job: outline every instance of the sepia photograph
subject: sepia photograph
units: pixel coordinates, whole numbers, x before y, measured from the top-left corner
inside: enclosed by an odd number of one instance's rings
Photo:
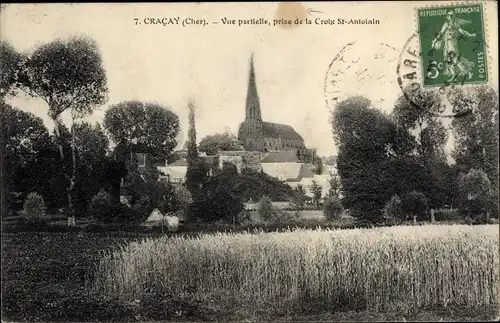
[[[498,2],[483,1],[398,1],[94,3],[0,3],[0,140],[1,322],[315,322],[500,321]]]

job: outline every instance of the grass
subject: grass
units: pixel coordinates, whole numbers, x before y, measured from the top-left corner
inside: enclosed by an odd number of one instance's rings
[[[498,305],[499,239],[497,226],[442,226],[426,225],[368,229],[338,230],[298,230],[281,233],[238,233],[206,235],[196,238],[160,238],[131,243],[105,255],[97,266],[95,278],[89,287],[90,291],[127,301],[144,299],[149,295],[160,297],[170,295],[205,304],[223,304],[233,309],[256,309],[268,307],[279,313],[297,313],[328,309],[333,311],[344,310],[408,313],[429,308],[447,308],[457,306],[470,309]]]
[[[281,310],[266,306],[260,308],[244,307],[236,307],[232,302],[224,303],[211,300],[198,301],[185,295],[172,295],[167,292],[159,293],[160,289],[151,285],[140,299],[122,299],[99,292],[88,291],[92,285],[98,281],[94,274],[96,266],[100,262],[103,253],[110,253],[122,250],[131,243],[144,241],[176,241],[158,233],[116,232],[93,233],[89,232],[62,233],[50,232],[20,232],[16,233],[2,233],[2,264],[1,287],[2,321],[85,321],[89,322],[104,321],[122,321],[126,322],[143,321],[240,321],[244,320],[263,321],[279,320],[310,321],[472,321],[491,320],[498,316],[498,305],[489,305],[467,308],[449,303],[446,308],[438,307],[416,310],[411,313],[405,313],[397,308],[383,311],[365,310],[361,309],[340,311],[330,307],[315,306],[313,300],[304,303],[303,309]],[[488,246],[493,250],[498,249],[498,237]],[[230,264],[230,259],[221,259],[220,264]],[[192,241],[205,241],[205,235]],[[228,239],[233,235],[223,235],[222,239]],[[472,236],[476,226],[470,226]],[[474,250],[462,250],[467,254]],[[219,273],[223,277],[228,273]],[[217,236],[211,238],[216,241]]]

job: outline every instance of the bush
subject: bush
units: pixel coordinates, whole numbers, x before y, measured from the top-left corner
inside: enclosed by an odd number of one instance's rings
[[[44,201],[42,196],[35,192],[29,194],[24,202],[22,211],[20,212],[22,221],[27,224],[34,224],[34,225],[46,223],[46,209]]]
[[[296,212],[292,212],[280,210],[275,210],[273,216],[270,220],[271,223],[276,224],[287,224],[285,223],[291,224],[296,223],[299,218],[299,214]]]
[[[412,191],[404,195],[402,199],[402,208],[405,215],[404,216],[408,216],[417,217],[417,219],[423,220],[427,218],[428,205],[428,201],[424,194],[416,191]]]
[[[342,214],[344,210],[342,205],[339,199],[335,197],[331,197],[324,200],[323,211],[326,218],[331,220],[333,219],[337,220],[340,219]]]
[[[386,204],[384,210],[384,214],[386,218],[387,219],[391,221],[400,220],[400,221],[404,221],[404,214],[402,206],[402,202],[399,196],[396,193]]]
[[[99,222],[108,223],[112,222],[112,211],[111,204],[112,198],[110,194],[103,189],[102,189],[92,198],[91,203],[89,210],[93,219]]]
[[[498,203],[497,201],[498,197],[494,192],[492,185],[486,173],[480,169],[472,169],[466,174],[461,174],[459,178],[459,187],[461,195],[461,202],[459,207],[462,214],[467,218],[469,218],[474,221],[487,222],[489,214],[493,213],[495,215]]]

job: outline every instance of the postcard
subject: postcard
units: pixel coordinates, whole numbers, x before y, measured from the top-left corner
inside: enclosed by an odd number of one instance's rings
[[[334,2],[62,3],[1,4],[0,10],[1,111],[0,120],[2,244],[2,321],[249,321],[456,320],[498,320],[499,283],[498,184],[498,7],[495,1],[338,1]]]

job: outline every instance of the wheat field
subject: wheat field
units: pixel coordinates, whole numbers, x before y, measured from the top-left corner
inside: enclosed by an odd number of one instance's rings
[[[499,286],[499,237],[498,226],[492,225],[471,226],[461,225],[425,225],[362,229],[338,230],[296,230],[279,233],[248,233],[203,235],[196,238],[165,237],[128,244],[112,252],[104,253],[88,286],[89,290],[125,300],[141,299],[146,293],[166,293],[199,301],[230,303],[234,306],[268,306],[277,309],[291,309],[309,304],[317,304],[331,310],[343,308],[383,311],[387,310],[454,306],[469,307],[498,304]]]

